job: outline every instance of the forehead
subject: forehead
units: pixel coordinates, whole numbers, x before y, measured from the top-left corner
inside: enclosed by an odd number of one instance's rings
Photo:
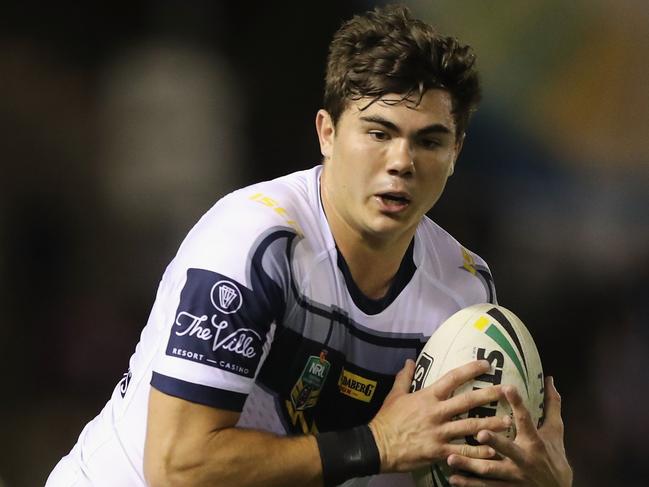
[[[432,89],[425,92],[420,101],[415,96],[404,99],[402,94],[386,94],[376,101],[372,98],[366,98],[350,101],[343,115],[347,115],[351,118],[360,120],[361,117],[380,116],[391,121],[403,129],[414,130],[434,124],[440,124],[446,126],[451,132],[455,134],[455,123],[452,111],[452,99],[449,91],[438,89]]]

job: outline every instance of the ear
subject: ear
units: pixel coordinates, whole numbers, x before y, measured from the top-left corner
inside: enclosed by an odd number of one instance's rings
[[[449,166],[448,173],[448,177],[450,177],[454,172],[454,170],[455,164],[457,160],[462,149],[465,137],[464,133],[458,137],[456,142],[455,145],[455,152],[453,160]]]
[[[325,109],[320,109],[317,113],[315,122],[322,156],[326,159],[331,157],[333,150],[333,145],[335,133],[335,129],[333,121],[330,114]]]

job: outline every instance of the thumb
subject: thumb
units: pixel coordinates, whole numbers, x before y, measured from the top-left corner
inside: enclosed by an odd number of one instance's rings
[[[549,376],[545,380],[544,418],[543,429],[550,429],[558,432],[563,436],[563,421],[561,417],[561,398],[554,384],[553,377]]]

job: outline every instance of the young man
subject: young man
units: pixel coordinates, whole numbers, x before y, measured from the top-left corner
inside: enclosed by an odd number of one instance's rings
[[[516,391],[496,386],[448,398],[458,386],[488,370],[488,363],[476,361],[456,369],[426,389],[408,394],[416,357],[430,335],[453,312],[477,302],[496,302],[492,279],[485,263],[424,216],[440,196],[459,154],[470,113],[477,105],[480,90],[470,50],[411,17],[405,8],[387,7],[352,19],[337,32],[331,45],[327,70],[324,108],[315,117],[324,165],[239,190],[220,200],[193,228],[163,276],[152,311],[126,375],[101,414],[86,426],[72,452],[58,464],[47,486],[341,485],[410,485],[409,471],[434,462],[446,462],[462,471],[484,476],[453,475],[452,483],[469,486],[510,485],[570,486],[571,472],[564,455],[558,394],[548,382],[545,426],[536,431]],[[452,420],[473,407],[505,398],[512,403],[519,433],[514,443],[492,434],[508,427],[508,418]],[[477,434],[482,446],[452,445],[453,439]]]

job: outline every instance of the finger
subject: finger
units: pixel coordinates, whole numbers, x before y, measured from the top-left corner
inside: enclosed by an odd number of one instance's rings
[[[504,397],[504,393],[501,386],[491,386],[466,392],[453,397],[445,401],[442,407],[445,415],[452,417],[467,412],[473,408],[497,401]]]
[[[407,359],[402,369],[397,374],[391,390],[386,398],[386,402],[390,398],[405,394],[409,392],[410,387],[414,373],[415,363],[412,359]]]
[[[511,418],[508,416],[498,417],[495,416],[487,418],[471,418],[458,420],[449,422],[444,425],[442,433],[444,438],[449,441],[455,439],[476,435],[483,430],[488,430],[498,432],[507,430],[511,424]]]
[[[446,455],[454,455],[478,459],[488,459],[493,458],[497,455],[494,449],[486,445],[472,445],[465,443],[460,444],[448,444],[446,451]]]
[[[472,477],[466,476],[461,473],[455,473],[449,478],[449,482],[451,486],[466,487],[511,487],[512,483],[510,482],[503,482],[499,480],[493,480],[484,478]]]
[[[553,377],[546,377],[545,382],[544,416],[545,416],[542,428],[543,430],[554,429],[563,434],[563,421],[561,417],[561,398],[554,384]]]
[[[470,380],[489,371],[490,365],[488,361],[484,360],[473,361],[451,370],[445,374],[431,385],[429,389],[441,400],[447,399],[455,389]]]
[[[515,473],[511,463],[507,460],[482,459],[472,458],[466,456],[453,454],[448,457],[447,464],[455,471],[459,471],[456,475],[464,476],[463,473],[473,474],[479,476],[484,481],[491,479],[498,479],[499,481],[510,480],[515,480]],[[484,484],[487,485],[495,485],[493,484]]]
[[[517,430],[517,434],[530,439],[538,437],[536,426],[532,421],[530,413],[525,405],[521,396],[516,388],[512,386],[505,386],[503,388],[505,396],[511,407],[514,415],[515,425]]]
[[[476,437],[481,444],[489,446],[495,450],[495,451],[504,456],[511,459],[514,463],[518,464],[523,461],[523,451],[515,442],[501,435],[496,434],[492,431],[484,430],[478,433]]]

